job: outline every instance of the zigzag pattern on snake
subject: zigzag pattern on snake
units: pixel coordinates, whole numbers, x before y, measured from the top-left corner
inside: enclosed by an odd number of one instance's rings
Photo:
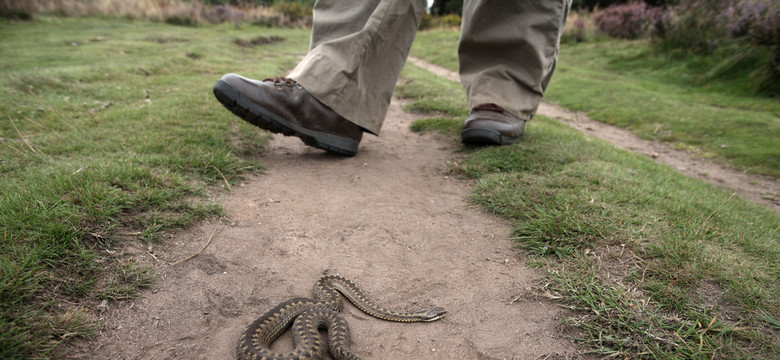
[[[443,317],[445,312],[444,308],[438,307],[411,313],[400,313],[382,308],[369,299],[364,292],[351,281],[339,276],[325,275],[315,283],[313,291],[314,299],[306,298],[296,298],[280,303],[251,323],[242,334],[237,345],[238,360],[320,360],[322,352],[322,341],[318,329],[327,327],[329,343],[328,350],[333,358],[339,360],[355,360],[360,358],[349,351],[350,335],[347,323],[339,313],[342,307],[342,303],[340,293],[361,310],[371,316],[390,321],[407,322],[435,321]],[[293,323],[292,333],[296,347],[292,352],[286,353],[273,352],[269,346]]]

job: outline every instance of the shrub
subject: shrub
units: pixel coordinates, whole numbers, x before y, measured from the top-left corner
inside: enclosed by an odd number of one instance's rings
[[[719,25],[717,20],[722,10],[721,0],[693,0],[689,1],[682,1],[680,5],[673,7],[670,11],[670,16],[662,22],[656,24],[655,39],[661,41],[656,43],[661,50],[670,50],[681,49],[694,54],[710,54],[717,48],[719,40],[725,36],[724,27]]]
[[[433,16],[426,12],[424,12],[421,19],[419,26],[418,25],[419,30],[423,30],[432,28],[431,25],[432,19],[433,21]]]
[[[662,23],[657,25],[664,29],[658,32],[657,38],[661,41],[664,48],[685,48],[690,49],[694,52],[701,52],[704,43],[716,43],[720,40],[731,38],[737,39],[741,38],[748,39],[755,44],[773,46],[779,42],[777,33],[780,11],[776,5],[772,6],[767,1],[714,0],[683,0],[679,5],[672,8],[671,15]]]
[[[435,16],[442,16],[450,14],[462,14],[463,4],[463,0],[434,0],[430,8],[430,13]]]
[[[171,24],[189,26],[197,26],[207,23],[234,22],[249,22],[266,26],[281,26],[279,27],[310,25],[311,18],[300,13],[310,14],[312,0],[278,0],[278,8],[285,10],[285,15],[265,5],[271,0],[207,0],[204,4],[204,0],[78,0],[0,0],[0,18],[19,19],[30,19],[40,14],[69,17],[92,16],[126,17],[136,19],[147,19],[153,21],[163,21]]]
[[[198,26],[207,22],[205,15],[205,6],[200,3],[193,3],[194,6],[190,7],[186,6],[167,8],[163,9],[163,18],[164,22],[172,25],[187,26]]]
[[[727,35],[734,38],[749,36],[756,44],[774,46],[780,44],[780,8],[773,9],[767,4],[763,2],[738,2],[727,7],[720,17],[720,22],[724,24]]]
[[[637,0],[572,0],[572,9],[579,10],[587,10],[592,11],[597,8],[602,7],[606,7],[625,4],[636,1]],[[643,2],[650,6],[656,7],[670,5],[678,2],[678,0],[646,0]]]
[[[295,2],[278,2],[273,5],[272,9],[282,14],[292,21],[297,21],[302,20],[308,16],[311,16],[312,12],[312,7]]]
[[[235,22],[242,21],[245,16],[244,12],[229,5],[217,5],[212,8],[210,13],[216,16],[215,20],[210,18],[210,22]]]
[[[567,23],[561,38],[561,43],[569,43],[573,42],[575,43],[584,42],[594,38],[597,31],[592,20],[592,13],[584,11],[575,11],[570,13],[567,19]]]
[[[714,78],[727,78],[746,71],[745,66],[750,66],[749,80],[755,84],[755,93],[773,96],[780,95],[780,27],[780,7],[769,1],[713,0],[683,0],[680,4],[672,8],[667,18],[657,24],[654,39],[655,49],[680,55],[712,55],[720,48],[729,55],[721,55],[720,62],[709,74]]]
[[[4,19],[19,20],[31,20],[33,17],[33,13],[28,4],[22,3],[18,3],[8,0],[0,0],[0,18]]]
[[[32,20],[34,15],[36,6],[35,2],[28,1],[0,0],[0,19],[19,20]]]
[[[581,21],[573,21],[573,28],[566,28],[570,30],[565,31],[561,39],[561,43],[574,42],[581,42],[585,41],[585,22]]]
[[[594,15],[593,21],[601,31],[612,37],[631,39],[635,39],[645,35],[650,28],[663,19],[665,15],[664,9],[657,7],[648,7],[644,2],[635,2],[630,4],[618,5],[614,5],[598,11]]]
[[[765,77],[758,85],[758,91],[776,96],[780,94],[780,9],[776,9],[770,13],[768,11],[766,15],[763,19],[758,18],[749,31],[752,41],[759,46],[768,46],[771,50],[770,58],[765,66],[767,67]]]
[[[442,16],[433,16],[424,12],[419,27],[420,30],[430,29],[445,28],[459,28],[461,24],[462,19],[460,15],[456,14],[450,14]]]
[[[445,16],[440,17],[440,26],[443,27],[460,27],[462,20],[461,16],[453,13],[454,14],[443,15]]]

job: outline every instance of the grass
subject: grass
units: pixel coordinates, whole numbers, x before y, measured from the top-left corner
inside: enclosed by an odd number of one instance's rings
[[[593,42],[569,43],[562,45],[559,65],[545,98],[570,110],[586,112],[592,119],[629,129],[642,138],[670,143],[675,147],[688,150],[703,158],[714,160],[738,169],[775,178],[780,177],[780,147],[776,141],[780,136],[780,102],[775,98],[764,98],[751,95],[749,74],[733,71],[756,58],[760,58],[768,54],[745,54],[741,60],[722,56],[681,59],[653,54],[647,41],[602,40]],[[459,32],[452,30],[420,32],[411,54],[452,70],[457,70],[456,46]],[[753,52],[763,51],[757,48]]]
[[[66,357],[69,342],[94,332],[94,320],[87,315],[103,303],[137,296],[139,288],[153,286],[154,272],[115,252],[126,240],[153,243],[199,219],[222,215],[220,206],[211,202],[209,193],[261,168],[257,155],[267,137],[218,106],[211,93],[213,82],[226,72],[235,72],[256,78],[286,72],[306,50],[309,31],[273,29],[231,24],[181,27],[152,22],[113,19],[36,17],[32,22],[0,21],[0,175],[0,359]],[[478,181],[472,201],[513,221],[516,241],[527,250],[534,266],[545,266],[549,274],[539,288],[577,312],[568,322],[581,330],[579,341],[594,353],[644,358],[777,358],[778,351],[778,234],[780,223],[777,215],[709,186],[580,134],[552,120],[540,118],[530,124],[527,139],[512,147],[465,149],[466,157],[455,170]],[[404,72],[404,84],[396,93],[414,100],[408,108],[432,116],[413,125],[419,132],[434,129],[455,138],[467,106],[460,86],[410,66]],[[451,68],[454,60],[453,31],[420,33],[414,54]],[[762,113],[765,105],[759,101],[752,109]],[[690,97],[707,95],[691,90]]]
[[[541,295],[561,302],[571,310],[565,323],[578,329],[576,340],[590,353],[617,358],[675,359],[772,359],[780,357],[780,334],[777,326],[780,310],[775,295],[780,292],[780,215],[717,188],[687,177],[642,156],[619,150],[604,142],[586,136],[554,120],[540,116],[529,124],[524,141],[508,147],[462,148],[463,157],[453,171],[477,181],[471,201],[513,222],[513,240],[524,250],[532,266],[544,266],[547,274],[537,287]],[[406,108],[432,116],[412,125],[417,131],[437,131],[457,143],[463,114],[451,110],[468,107],[458,84],[439,79],[409,64],[403,72],[403,84],[396,93],[412,101]],[[438,33],[418,38],[419,49],[436,48]]]
[[[57,358],[66,354],[69,341],[89,335],[95,326],[88,314],[98,303],[135,297],[139,288],[152,286],[154,274],[114,251],[126,241],[140,241],[152,244],[173,231],[203,218],[221,216],[221,207],[211,201],[210,193],[239,179],[244,174],[262,169],[257,157],[268,137],[225,111],[212,96],[211,87],[222,74],[235,71],[256,78],[286,72],[306,50],[309,31],[273,29],[227,24],[194,28],[123,19],[37,17],[33,22],[0,21],[0,152],[0,358]],[[260,35],[275,40],[268,43],[256,40]]]

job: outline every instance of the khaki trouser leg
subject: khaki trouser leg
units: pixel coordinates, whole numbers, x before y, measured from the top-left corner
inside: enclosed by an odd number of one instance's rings
[[[556,65],[560,39],[572,0],[515,0],[511,1],[489,0],[464,0],[463,20],[459,45],[460,76],[468,97],[470,107],[486,103],[494,103],[525,120],[530,120],[536,112]]]
[[[426,0],[362,0],[358,1],[334,0],[318,0],[315,7],[310,51],[289,75],[303,86],[308,92],[342,116],[372,133],[378,134],[385,117],[396,83],[405,62],[426,5]]]

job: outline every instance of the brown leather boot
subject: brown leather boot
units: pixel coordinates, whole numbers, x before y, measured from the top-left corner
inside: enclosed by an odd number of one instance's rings
[[[524,133],[524,126],[526,121],[519,118],[507,112],[502,108],[494,104],[482,104],[473,108],[463,125],[461,135],[462,143],[469,145],[505,145],[516,143]]]
[[[297,136],[307,145],[343,155],[351,156],[356,154],[363,133],[363,129],[344,118],[309,94],[301,85],[291,79],[279,77],[259,81],[246,78],[236,74],[226,74],[214,86],[214,94],[225,107],[244,120],[263,129],[288,136]]]

